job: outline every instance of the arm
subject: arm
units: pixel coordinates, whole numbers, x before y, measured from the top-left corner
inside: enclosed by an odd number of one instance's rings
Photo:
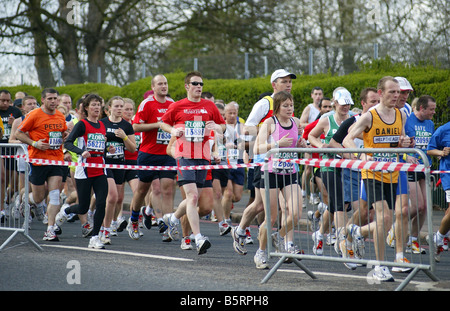
[[[303,111],[301,116],[300,118],[300,122],[303,127],[306,127],[308,124],[308,120],[309,116],[310,106],[308,105]]]
[[[320,136],[324,133],[325,133],[328,128],[328,118],[324,118],[320,119],[316,126],[312,129],[308,136],[308,140],[312,146],[316,147],[317,148],[326,148],[329,146],[326,144],[322,143],[321,139],[320,141]]]
[[[9,139],[9,143],[20,143],[22,142],[17,139],[16,140],[16,135],[17,129],[21,122],[21,119],[16,119],[13,123],[11,130],[11,133]]]

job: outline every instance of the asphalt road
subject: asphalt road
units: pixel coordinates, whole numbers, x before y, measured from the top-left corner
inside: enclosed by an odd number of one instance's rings
[[[219,236],[217,224],[209,221],[201,221],[201,232],[210,238],[212,246],[205,255],[197,255],[196,251],[181,250],[179,242],[161,242],[161,236],[156,228],[150,230],[142,229],[145,235],[136,241],[129,238],[126,231],[122,232],[116,237],[112,237],[112,245],[107,246],[106,250],[92,250],[87,248],[88,239],[81,237],[80,222],[64,223],[59,242],[49,242],[41,240],[46,226],[34,220],[31,225],[30,235],[44,250],[39,252],[21,233],[14,237],[0,253],[0,291],[147,291],[176,292],[172,304],[181,305],[187,291],[199,295],[212,291],[217,303],[221,295],[235,295],[258,291],[260,296],[265,292],[285,293],[292,291],[394,291],[408,274],[394,273],[395,283],[372,284],[367,277],[371,270],[363,266],[351,272],[342,263],[311,260],[303,260],[302,263],[315,273],[318,279],[312,279],[294,264],[283,264],[267,283],[260,284],[269,270],[257,270],[253,262],[253,257],[257,249],[257,244],[248,245],[248,254],[242,257],[234,252],[230,235]],[[403,291],[436,290],[450,290],[450,254],[444,253],[440,262],[436,266],[436,275],[441,281],[433,282],[424,272],[419,272]],[[10,236],[12,232],[0,230],[0,245]],[[254,225],[252,229],[255,242],[257,229]],[[270,258],[271,267],[276,263],[277,258]],[[307,245],[309,237],[304,234],[306,240],[303,245]],[[221,298],[220,304],[225,304],[225,298]],[[327,245],[325,253],[330,249]]]

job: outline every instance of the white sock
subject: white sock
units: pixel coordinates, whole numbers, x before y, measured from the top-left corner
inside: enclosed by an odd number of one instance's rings
[[[171,217],[171,219],[170,219],[172,223],[178,224],[179,223],[179,219],[175,217],[175,214],[172,214]]]

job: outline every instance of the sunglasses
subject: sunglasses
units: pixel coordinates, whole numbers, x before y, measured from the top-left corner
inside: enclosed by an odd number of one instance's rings
[[[202,82],[193,81],[195,82],[190,82],[190,84],[192,84],[194,86],[198,86],[198,85],[202,86],[205,84]]]

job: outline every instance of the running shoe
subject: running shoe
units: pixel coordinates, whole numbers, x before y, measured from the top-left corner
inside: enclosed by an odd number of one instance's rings
[[[416,240],[411,243],[412,244],[407,244],[407,246],[405,250],[406,253],[421,254],[426,254],[426,250],[423,248],[421,248],[417,240]]]
[[[105,249],[105,247],[98,235],[96,236],[92,236],[89,241],[88,248],[99,249]]]
[[[159,220],[157,226],[158,224],[159,233],[164,233],[166,230],[167,232],[168,226],[163,220]]]
[[[444,237],[443,242],[443,249],[444,251],[448,251],[448,245],[449,239],[446,235],[446,237]]]
[[[47,230],[44,234],[43,240],[46,241],[50,241],[55,242],[59,241],[59,240],[53,229],[47,229]]]
[[[272,239],[272,244],[276,251],[277,252],[282,252],[282,253],[286,252],[285,243],[285,239],[279,235],[279,232],[276,232],[271,235]]]
[[[193,250],[193,246],[192,246],[190,237],[188,236],[187,236],[183,238],[181,242],[181,246],[180,244],[181,249],[186,250]]]
[[[341,253],[343,258],[355,259],[353,249],[348,249],[347,246],[347,241],[348,240],[344,239],[340,241],[339,245]],[[351,270],[355,270],[357,268],[357,264],[352,262],[344,262],[344,264],[347,268]]]
[[[318,231],[317,231],[312,234],[313,243],[314,241],[313,252],[314,254],[319,256],[323,255],[323,235]]]
[[[354,250],[356,258],[361,259],[364,257],[365,251],[365,243],[364,238],[361,234],[359,226],[352,224],[350,225],[349,225],[347,229],[348,233],[352,238],[352,249]]]
[[[89,237],[92,233],[93,228],[91,226],[88,222],[84,224],[81,228],[82,235],[84,238]]]
[[[33,210],[34,214],[38,221],[42,221],[44,218],[44,213],[43,206],[39,207],[37,205],[33,204],[30,205],[30,206]]]
[[[310,228],[312,232],[319,230],[320,224],[320,218],[316,218],[315,216],[315,212],[313,211],[308,211],[307,213],[307,217],[310,222]]]
[[[164,214],[163,219],[164,223],[167,225],[168,229],[168,233],[171,239],[175,241],[177,241],[180,239],[179,236],[179,232],[177,226],[177,224],[172,222],[171,219],[171,217],[173,214],[174,213]]]
[[[436,262],[440,262],[440,257],[442,253],[444,250],[443,246],[444,244],[444,239],[440,239],[437,235],[438,234],[434,234],[433,240],[435,244],[435,256],[434,254],[435,260]]]
[[[253,244],[253,240],[251,234],[249,226],[247,229],[246,227],[245,233],[246,231],[246,235],[245,244]]]
[[[196,239],[196,246],[198,254],[199,255],[206,253],[207,251],[211,246],[211,244],[208,238],[208,237],[202,235],[201,237]]]
[[[220,236],[223,236],[227,234],[231,231],[231,227],[228,223],[224,222],[220,225],[219,223],[219,232]]]
[[[102,244],[107,245],[111,245],[111,236],[109,231],[107,230],[103,230],[103,232],[101,232],[100,237],[99,237]]]
[[[131,239],[138,240],[140,236],[139,229],[139,224],[136,220],[136,222],[132,222],[131,219],[129,219],[128,224],[126,228]]]
[[[395,266],[393,267],[392,268],[392,272],[403,273],[408,273],[413,270],[411,269],[413,268],[407,267]],[[394,262],[401,263],[410,263],[408,259],[407,258],[403,258],[401,259],[395,259]]]
[[[64,204],[60,209],[60,210],[56,216],[55,220],[56,226],[57,224],[60,228],[64,223],[68,219],[69,215],[66,214],[65,211],[66,208],[70,206],[68,204]]]
[[[118,231],[116,232],[122,232],[127,227],[128,223],[125,217],[123,216],[119,216],[121,217],[118,217],[117,221],[118,225],[116,230]]]
[[[376,283],[383,282],[394,282],[394,279],[389,270],[386,266],[375,266],[374,271],[373,269],[372,277]]]
[[[242,236],[237,233],[237,227],[232,227],[231,231],[231,235],[233,239],[233,248],[235,251],[237,253],[241,255],[246,255],[247,253],[247,251],[245,245],[246,235],[244,235]]]
[[[168,231],[169,231],[167,228],[167,230],[163,232],[162,237],[162,241],[165,242],[171,242],[172,240],[173,239],[169,236]]]
[[[387,245],[394,249],[395,245],[395,238],[394,227],[392,226],[388,233],[387,238],[386,236],[386,241]]]
[[[143,217],[142,224],[146,229],[150,230],[152,226],[152,219],[151,215],[147,215],[145,212],[146,208],[145,206],[142,206],[140,212],[140,213]]]
[[[267,255],[265,251],[258,249],[254,257],[254,262],[256,266],[257,269],[268,269],[269,267],[267,261]]]

